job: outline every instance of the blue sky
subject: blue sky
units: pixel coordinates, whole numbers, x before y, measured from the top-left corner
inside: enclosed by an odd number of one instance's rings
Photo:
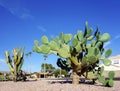
[[[75,33],[80,29],[84,31],[85,22],[88,21],[89,23],[89,27],[91,27],[95,30],[95,29],[98,24],[99,30],[103,33],[108,32],[111,36],[111,37],[110,41],[105,44],[106,49],[107,48],[111,48],[113,51],[112,56],[120,54],[120,46],[119,48],[120,40],[120,1],[118,0],[0,0],[0,70],[10,70],[5,62],[5,57],[4,53],[7,49],[10,53],[15,47],[21,47],[25,46],[25,53],[27,53],[32,50],[34,44],[33,43],[35,39],[40,40],[41,36],[46,35],[50,37],[50,36],[54,36],[59,35],[60,32],[76,34]],[[25,61],[22,69],[25,70],[30,71],[30,67],[32,72],[36,71],[40,71],[40,67],[44,60],[43,61],[43,56],[42,54],[32,53],[32,55],[27,58],[24,56]],[[46,61],[48,63],[52,63],[56,68],[56,61],[58,57],[54,55],[49,55]]]

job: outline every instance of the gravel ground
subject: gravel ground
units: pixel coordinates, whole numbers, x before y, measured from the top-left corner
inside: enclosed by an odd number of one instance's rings
[[[115,81],[114,86],[115,87],[105,87],[100,84],[91,85],[89,84],[84,84],[74,85],[70,83],[63,83],[65,82],[61,83],[60,81],[56,81],[42,80],[33,81],[31,80],[32,81],[20,82],[7,81],[5,82],[0,82],[0,91],[120,91],[120,82],[119,80]]]

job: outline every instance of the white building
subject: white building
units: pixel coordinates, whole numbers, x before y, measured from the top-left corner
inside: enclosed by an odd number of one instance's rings
[[[113,56],[109,58],[112,62],[113,63],[109,66],[102,65],[100,66],[104,66],[104,70],[107,71],[111,71],[109,70],[114,71],[120,71],[120,55],[116,55],[118,56]]]

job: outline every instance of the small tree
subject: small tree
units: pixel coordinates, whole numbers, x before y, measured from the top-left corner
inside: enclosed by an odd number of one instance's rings
[[[45,63],[46,71],[47,72],[51,73],[52,72],[55,70],[55,66],[54,68],[52,64],[49,64]],[[41,66],[42,71],[44,71],[44,63],[42,63]]]
[[[68,70],[66,71],[72,70],[73,72],[73,84],[78,84],[79,82],[79,78],[80,76],[84,76],[85,78],[93,80],[93,82],[97,79],[102,80],[100,79],[104,79],[102,81],[103,85],[105,83],[107,84],[112,83],[114,82],[109,80],[110,81],[105,82],[104,77],[102,75],[103,68],[102,70],[100,66],[99,68],[99,62],[102,61],[103,61],[104,65],[108,66],[111,65],[111,61],[107,58],[111,55],[112,51],[111,49],[105,50],[103,45],[104,45],[105,42],[109,41],[110,37],[111,36],[107,33],[105,33],[103,34],[98,31],[98,27],[93,35],[92,33],[93,29],[88,27],[88,22],[86,22],[85,29],[85,31],[84,32],[80,30],[74,36],[71,34],[66,34],[60,33],[60,35],[55,38],[51,38],[51,40],[49,41],[47,36],[42,36],[41,41],[42,44],[38,44],[40,43],[36,40],[34,42],[34,46],[33,51],[38,53],[49,54],[55,54],[60,57],[57,61],[57,65],[63,69]],[[104,54],[106,55],[103,55]]]
[[[54,70],[55,77],[60,76],[60,69],[55,69],[55,72]],[[61,71],[61,75],[62,75],[66,76],[68,73],[68,71],[62,69]]]

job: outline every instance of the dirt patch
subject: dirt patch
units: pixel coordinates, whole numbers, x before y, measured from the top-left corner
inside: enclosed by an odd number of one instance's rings
[[[4,82],[0,82],[0,91],[120,91],[120,81],[115,81],[115,83],[114,87],[105,87],[100,84],[90,85],[92,84],[84,84],[74,85],[68,82],[55,81],[43,80],[36,80],[38,81],[32,80],[34,81],[30,80],[32,81],[20,82],[16,82],[10,81]]]

